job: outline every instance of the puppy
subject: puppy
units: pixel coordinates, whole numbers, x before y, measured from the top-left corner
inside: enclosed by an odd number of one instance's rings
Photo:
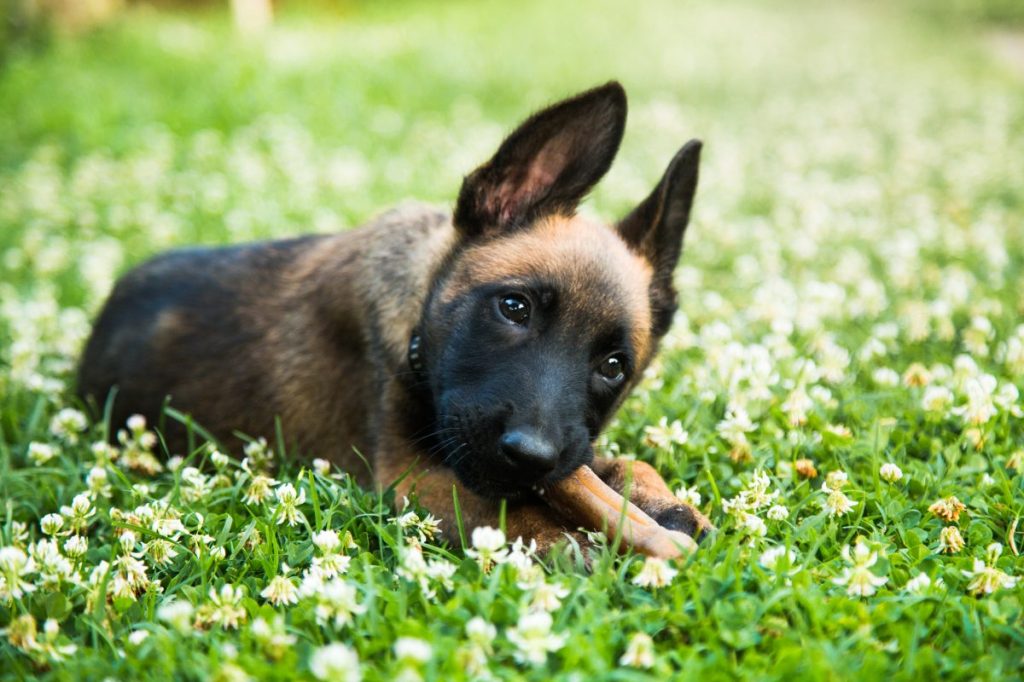
[[[398,495],[416,493],[421,504],[443,519],[448,539],[455,539],[453,487],[467,528],[498,524],[500,500],[507,500],[507,532],[547,547],[575,531],[533,492],[585,464],[663,526],[698,537],[710,526],[700,513],[676,499],[658,474],[646,464],[594,456],[592,444],[651,360],[677,309],[673,277],[697,184],[701,142],[689,141],[675,156],[652,193],[612,227],[575,215],[576,206],[610,167],[623,135],[627,108],[623,87],[613,82],[558,103],[529,117],[504,140],[493,157],[465,178],[452,214],[419,205],[404,205],[353,231],[220,248],[182,249],[160,255],[129,272],[117,284],[98,319],[79,367],[79,392],[87,401],[102,407],[111,395],[114,424],[140,412],[156,424],[166,403],[191,416],[229,447],[242,434],[274,438],[279,426],[291,451],[330,459],[364,484],[386,487],[396,482]],[[166,421],[163,430],[172,449],[186,447],[184,426]]]

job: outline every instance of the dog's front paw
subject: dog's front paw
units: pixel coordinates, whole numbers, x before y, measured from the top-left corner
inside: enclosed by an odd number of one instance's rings
[[[684,504],[679,504],[668,508],[654,515],[654,520],[660,525],[665,528],[682,532],[691,537],[699,543],[715,529],[708,519],[694,507]]]

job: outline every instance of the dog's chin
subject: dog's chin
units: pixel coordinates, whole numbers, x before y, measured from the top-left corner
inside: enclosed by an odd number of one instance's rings
[[[454,472],[461,483],[474,493],[488,499],[506,499],[512,501],[520,500],[533,494],[533,490],[540,480],[534,482],[524,481],[509,472],[505,472],[503,467],[499,465],[491,467],[485,464],[481,466],[463,461],[452,466]]]
[[[518,501],[536,496],[540,489],[565,477],[578,465],[569,464],[541,476],[524,478],[522,473],[508,470],[504,463],[490,462],[485,458],[473,462],[463,461],[455,464],[452,468],[460,482],[474,493],[488,499],[505,499],[511,501]]]

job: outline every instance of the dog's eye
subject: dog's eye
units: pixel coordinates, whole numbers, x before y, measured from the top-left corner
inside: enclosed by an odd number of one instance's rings
[[[612,354],[605,358],[598,367],[598,372],[610,385],[619,385],[625,378],[625,362],[621,354]]]
[[[502,296],[499,300],[498,305],[500,313],[508,320],[513,323],[519,325],[525,325],[529,319],[530,315],[530,306],[529,302],[525,297],[515,294],[508,294]]]

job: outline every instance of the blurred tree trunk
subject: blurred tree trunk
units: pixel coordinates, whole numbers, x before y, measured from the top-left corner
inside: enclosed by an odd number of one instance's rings
[[[90,29],[106,21],[124,7],[124,0],[28,0],[25,4],[30,16],[41,18],[60,32],[78,32]]]
[[[271,25],[273,17],[273,11],[271,0],[231,0],[232,13],[236,27],[241,33],[249,35],[263,32]]]

